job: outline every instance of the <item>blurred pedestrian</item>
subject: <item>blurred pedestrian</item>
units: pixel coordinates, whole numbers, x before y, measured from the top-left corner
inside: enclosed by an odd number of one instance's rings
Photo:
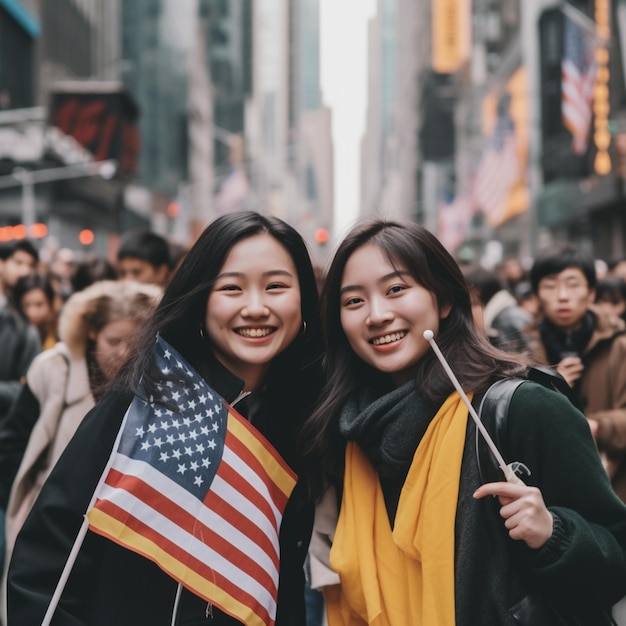
[[[117,279],[117,272],[114,266],[105,258],[99,255],[91,254],[78,263],[71,278],[71,287],[72,293],[79,292],[94,283],[103,280],[113,280]]]
[[[482,306],[482,322],[488,338],[497,347],[508,352],[524,352],[527,348],[527,338],[524,331],[532,319],[528,312],[520,306],[514,296],[506,287],[499,275],[494,271],[475,265],[465,270],[464,274],[470,290],[476,294]]]
[[[39,257],[37,250],[31,242],[27,240],[16,240],[16,241],[0,244],[0,306],[5,306],[11,295],[12,290],[16,282],[22,277],[34,274],[35,272]]]
[[[41,342],[37,330],[18,313],[12,300],[13,289],[19,278],[33,274],[38,260],[38,252],[28,240],[0,244],[0,345],[2,352],[0,363],[0,423],[4,420],[11,405],[19,393],[23,379],[32,360],[41,351]]]
[[[19,279],[15,285],[12,296],[16,307],[23,317],[35,327],[39,333],[42,346],[42,350],[47,350],[58,342],[58,316],[55,306],[55,292],[49,279],[41,274],[33,274]]]
[[[610,606],[626,592],[626,508],[611,490],[584,417],[564,395],[530,381],[516,387],[503,428],[509,459],[524,462],[532,471],[527,484],[507,482],[481,483],[476,450],[476,430],[467,408],[424,337],[424,331],[431,330],[451,368],[475,404],[493,382],[526,371],[524,358],[494,349],[474,326],[467,284],[457,264],[433,235],[415,223],[371,220],[355,226],[339,246],[328,273],[322,298],[326,337],[326,382],[320,404],[303,429],[310,465],[318,470],[313,492],[320,497],[328,487],[338,492],[320,503],[335,509],[335,525],[329,524],[333,512],[321,509],[325,538],[316,534],[316,565],[327,564],[325,593],[329,626],[420,624],[501,626],[505,624],[610,624]],[[524,610],[538,611],[523,619]]]
[[[626,282],[619,276],[610,276],[598,281],[595,292],[595,307],[602,313],[610,317],[619,317],[626,320]]]
[[[0,428],[0,504],[6,511],[7,564],[18,532],[44,482],[79,425],[117,373],[127,357],[133,339],[155,309],[161,293],[160,287],[128,281],[101,281],[70,297],[63,308],[60,323],[61,342],[36,357],[28,371],[25,384],[7,419]]]
[[[245,548],[253,543],[247,532],[263,519],[274,519],[278,512],[259,492],[253,507],[243,495],[258,488],[253,470],[262,460],[249,448],[258,431],[293,470],[301,470],[296,444],[300,424],[318,394],[320,344],[316,286],[310,259],[302,238],[282,220],[245,211],[219,217],[204,231],[171,279],[156,312],[144,326],[130,360],[114,386],[87,416],[48,478],[17,539],[8,574],[8,620],[10,624],[40,624],[93,495],[111,455],[124,415],[145,410],[149,425],[132,436],[160,442],[155,461],[163,472],[188,472],[189,489],[198,489],[207,478],[202,497],[187,507],[177,503],[190,495],[174,479],[142,464],[144,481],[157,472],[160,489],[149,484],[143,496],[148,507],[158,507],[165,498],[167,520],[151,518],[151,523],[168,523],[165,536],[150,534],[139,550],[129,550],[95,532],[86,533],[52,622],[110,626],[190,624],[234,625],[241,622],[227,614],[243,610],[270,611],[273,603],[266,604],[268,577],[278,567],[276,626],[305,625],[304,566],[314,513],[301,483],[285,498],[279,539],[272,533],[258,539],[266,554],[259,562],[260,546],[250,555]],[[198,396],[207,384],[248,419],[241,439],[228,430],[236,448],[228,448],[233,471],[225,459],[203,464],[222,435],[220,398],[200,413],[197,429],[186,412],[209,401]],[[220,482],[210,474],[220,469],[233,479],[227,500],[205,512],[206,487]],[[183,558],[176,531],[184,533],[185,545],[204,550]],[[234,569],[252,567],[255,575],[237,575]],[[224,561],[222,549],[236,554],[236,562]],[[283,463],[276,461],[273,467],[278,476]],[[170,399],[165,405],[159,401],[167,391]],[[206,518],[221,521],[217,529]],[[202,571],[200,591],[194,585]],[[258,593],[242,592],[251,585]],[[268,616],[255,623],[270,623]],[[259,519],[256,506],[265,511]],[[212,559],[202,558],[211,549]]]
[[[596,283],[595,263],[592,256],[568,244],[547,251],[537,258],[530,273],[533,290],[537,296],[541,313],[539,320],[527,331],[532,340],[529,346],[534,357],[542,363],[554,366],[572,388],[588,420],[615,490],[622,500],[626,501],[626,327],[623,320],[603,314],[594,306]]]
[[[167,282],[172,266],[170,250],[170,245],[165,238],[153,232],[144,230],[128,231],[122,236],[117,254],[117,266],[119,277],[134,280],[145,283],[152,283],[163,286]]]

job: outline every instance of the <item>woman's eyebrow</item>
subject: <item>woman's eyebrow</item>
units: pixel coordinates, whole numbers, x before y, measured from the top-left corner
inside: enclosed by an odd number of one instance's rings
[[[395,278],[399,278],[405,276],[411,276],[410,272],[403,270],[398,270],[389,273],[381,277],[377,282],[382,283],[388,280]],[[346,285],[340,288],[339,294],[341,295],[345,292],[355,290],[362,290],[365,288],[361,285],[355,284],[357,285]]]
[[[287,270],[279,269],[275,269],[264,272],[262,275],[264,277],[276,276],[277,275],[289,277],[293,277],[293,274]],[[241,278],[245,276],[245,272],[238,272],[232,271],[230,272],[223,272],[216,276],[216,280],[226,278]]]

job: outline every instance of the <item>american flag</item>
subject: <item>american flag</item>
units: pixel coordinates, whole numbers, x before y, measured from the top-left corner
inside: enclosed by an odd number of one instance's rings
[[[521,169],[518,154],[514,123],[507,111],[503,111],[501,105],[494,130],[486,144],[479,162],[473,183],[473,201],[477,209],[482,211],[491,223],[500,223],[506,212],[508,200],[513,186],[521,179]]]
[[[587,150],[591,125],[592,111],[592,99],[597,67],[595,59],[595,51],[597,47],[597,38],[589,28],[585,28],[569,15],[564,13],[563,55],[561,68],[562,76],[562,117],[564,125],[572,133],[572,152],[577,155],[583,155]]]
[[[438,219],[438,238],[447,250],[452,253],[462,244],[468,232],[474,211],[471,200],[466,192],[460,192],[454,199],[442,201],[439,208]]]
[[[160,398],[149,402],[135,396],[125,416],[114,452],[95,495],[94,503],[87,515],[90,529],[154,561],[160,568],[187,588],[247,625],[273,625],[275,620],[279,565],[279,532],[283,511],[297,478],[271,445],[244,419],[233,410],[184,360],[170,345],[159,336],[155,348],[155,358],[164,378]]]

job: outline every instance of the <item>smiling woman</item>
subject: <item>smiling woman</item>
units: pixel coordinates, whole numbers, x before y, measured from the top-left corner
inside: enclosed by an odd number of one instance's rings
[[[304,565],[313,519],[313,507],[305,498],[302,481],[276,494],[258,489],[259,475],[254,472],[267,455],[275,472],[284,467],[291,486],[302,467],[296,441],[300,427],[318,394],[320,343],[316,282],[307,249],[300,235],[284,221],[248,211],[220,216],[203,233],[170,279],[158,308],[139,333],[135,351],[113,387],[89,415],[52,472],[17,541],[8,577],[9,624],[40,624],[112,449],[124,415],[145,411],[148,419],[142,433],[160,430],[159,435],[141,445],[157,447],[156,467],[172,467],[176,481],[192,474],[194,500],[187,507],[180,505],[180,484],[159,473],[157,487],[147,481],[155,467],[145,468],[140,480],[146,499],[150,522],[166,523],[157,531],[131,515],[123,537],[141,535],[141,549],[132,551],[94,532],[86,534],[52,622],[105,625],[210,623],[215,626],[235,625],[235,614],[248,624],[268,624],[274,611],[277,625],[304,624]],[[230,431],[217,417],[224,407],[221,398],[243,416]],[[173,371],[194,377],[192,384],[167,396],[176,406],[158,404],[170,387],[180,383]],[[195,495],[202,485],[224,489],[218,496]],[[264,533],[266,519],[279,520],[268,535],[254,529],[257,518]],[[224,448],[222,458],[206,457],[205,450],[219,449]],[[188,546],[195,546],[192,555],[183,551]],[[216,404],[204,407],[208,397]],[[262,440],[262,453],[254,446]],[[156,543],[155,552],[144,549]]]
[[[458,265],[433,235],[418,224],[373,220],[357,225],[340,244],[328,272],[321,300],[326,332],[326,384],[318,407],[304,427],[309,463],[319,471],[312,490],[320,497],[311,549],[313,584],[324,587],[329,626],[354,626],[362,624],[443,624],[496,626],[512,623],[540,626],[563,623],[591,626],[610,623],[610,606],[626,592],[626,509],[609,486],[585,417],[559,393],[530,382],[519,385],[512,398],[507,419],[508,455],[533,470],[529,485],[498,482],[481,485],[475,442],[476,429],[466,406],[429,346],[423,332],[429,329],[466,393],[476,404],[493,382],[525,372],[526,360],[494,349],[474,325],[469,290]]]

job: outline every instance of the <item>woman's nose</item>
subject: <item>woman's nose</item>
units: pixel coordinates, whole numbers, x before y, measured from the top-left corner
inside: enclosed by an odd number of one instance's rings
[[[242,311],[242,315],[250,317],[261,317],[269,314],[269,310],[264,301],[262,294],[254,294],[250,293],[248,297],[247,301]]]
[[[366,324],[371,326],[375,326],[385,324],[394,319],[393,312],[386,307],[382,305],[371,304],[373,305],[370,308],[369,313],[366,319]]]

